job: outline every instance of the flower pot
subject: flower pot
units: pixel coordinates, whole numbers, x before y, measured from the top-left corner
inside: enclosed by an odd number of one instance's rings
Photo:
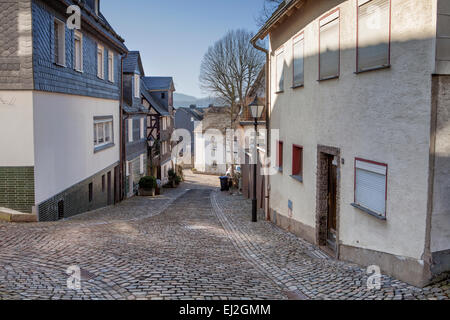
[[[155,191],[154,187],[153,189],[148,189],[140,188],[139,191],[139,195],[142,196],[155,196]]]

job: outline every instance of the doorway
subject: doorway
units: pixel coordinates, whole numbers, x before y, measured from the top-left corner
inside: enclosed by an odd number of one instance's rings
[[[334,147],[318,146],[318,153],[317,195],[316,212],[316,238],[317,244],[334,255],[338,256],[339,230],[339,195],[340,191],[339,185],[340,175],[340,150]]]
[[[111,172],[110,170],[107,174],[107,205],[111,205],[112,203],[112,181]]]

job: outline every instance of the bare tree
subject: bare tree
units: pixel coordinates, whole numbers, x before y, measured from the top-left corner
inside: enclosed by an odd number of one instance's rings
[[[230,116],[231,128],[234,129],[234,124],[242,108],[246,106],[246,98],[262,67],[264,66],[265,58],[263,54],[252,46],[250,42],[252,34],[239,28],[238,30],[230,31],[221,39],[209,48],[202,61],[200,73],[200,82],[202,89],[211,93],[230,106]],[[233,145],[231,147],[231,155],[234,162]]]
[[[270,18],[273,13],[281,3],[285,1],[286,0],[264,0],[263,8],[255,19],[258,26],[259,27],[263,26],[268,19]]]

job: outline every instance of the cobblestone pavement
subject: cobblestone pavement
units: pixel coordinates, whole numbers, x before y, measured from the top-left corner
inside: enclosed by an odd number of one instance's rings
[[[187,174],[185,183],[180,188],[168,190],[161,196],[153,198],[136,197],[117,205],[81,215],[62,222],[22,224],[0,224],[0,299],[261,299],[449,299],[450,285],[448,281],[422,290],[384,276],[382,290],[368,290],[366,285],[367,277],[364,270],[355,265],[333,260],[312,245],[282,230],[268,222],[251,223],[249,214],[251,203],[241,197],[218,192],[218,177]],[[81,290],[67,289],[67,268],[74,265],[81,267]]]

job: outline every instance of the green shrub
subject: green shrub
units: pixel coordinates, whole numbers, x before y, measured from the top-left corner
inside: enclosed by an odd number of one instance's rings
[[[175,182],[176,184],[180,184],[182,181],[182,180],[181,176],[177,175],[175,177]]]
[[[169,169],[168,172],[169,180],[171,177],[171,179],[175,178],[176,174],[176,173],[174,169]]]
[[[157,184],[156,182],[156,178],[152,176],[144,176],[146,177],[142,177],[139,182],[139,187],[143,189],[152,189],[156,188]]]

